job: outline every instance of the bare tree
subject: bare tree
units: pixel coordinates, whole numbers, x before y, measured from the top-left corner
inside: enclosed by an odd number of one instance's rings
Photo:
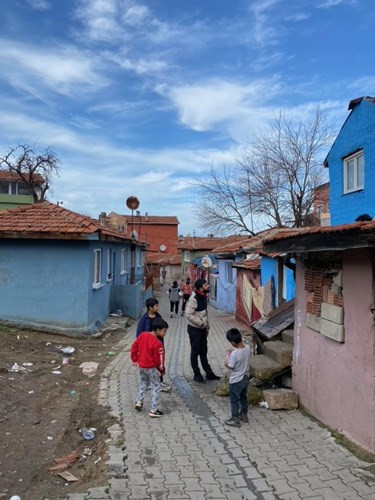
[[[238,231],[253,234],[253,216],[258,216],[257,226],[283,227],[287,226],[300,227],[308,224],[311,219],[311,210],[314,199],[314,189],[325,181],[325,173],[323,167],[323,154],[332,139],[332,128],[318,106],[309,119],[296,121],[282,113],[275,118],[268,128],[253,136],[245,154],[237,160],[237,165],[229,171],[224,168],[222,176],[211,167],[208,180],[197,179],[194,184],[198,189],[199,197],[196,204],[196,211],[202,226],[224,233]]]
[[[243,199],[251,199],[254,213],[266,217],[276,226],[290,225],[294,227],[300,227],[307,224],[314,199],[314,189],[325,180],[325,173],[322,164],[323,154],[332,138],[332,127],[327,121],[325,116],[318,107],[310,118],[296,122],[281,112],[273,121],[270,128],[256,135],[251,142],[247,152],[239,161],[240,175],[246,182],[241,182]]]
[[[17,180],[21,181],[27,186],[28,190],[33,197],[35,202],[43,202],[46,198],[46,193],[50,187],[52,176],[59,173],[60,167],[60,162],[52,148],[48,147],[43,150],[38,150],[35,144],[31,146],[23,144],[10,149],[6,155],[0,158],[0,170],[8,171],[14,174]]]
[[[224,167],[221,174],[211,167],[208,178],[198,178],[192,183],[197,193],[197,197],[195,213],[202,227],[225,235],[234,232],[242,232],[254,234],[252,227],[251,220],[249,220],[250,210],[250,204],[244,198],[244,194],[239,188],[237,173],[236,169],[229,170]]]

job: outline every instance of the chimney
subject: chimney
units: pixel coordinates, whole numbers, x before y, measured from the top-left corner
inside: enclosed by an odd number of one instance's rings
[[[108,226],[107,225],[107,217],[106,212],[101,212],[99,215],[99,224],[104,227]]]
[[[148,212],[146,212],[145,215],[144,219],[146,223],[147,222],[149,221]]]

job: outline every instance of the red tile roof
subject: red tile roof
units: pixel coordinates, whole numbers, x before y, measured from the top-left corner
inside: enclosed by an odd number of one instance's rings
[[[134,224],[149,225],[178,225],[179,223],[178,218],[175,216],[140,216],[134,215],[133,220]],[[125,223],[131,224],[132,219],[131,215],[123,215],[112,212],[109,215],[109,219],[113,216],[121,217]]]
[[[235,240],[228,243],[228,241],[224,244],[222,244],[216,247],[212,250],[212,253],[217,254],[230,254],[239,252],[242,249],[248,244],[251,239],[251,236],[243,237],[243,236],[238,239],[239,240],[235,239]]]
[[[159,252],[155,253],[148,252],[146,258],[147,265],[148,264],[173,265],[180,265],[181,263],[181,257],[180,255],[168,254]]]
[[[232,242],[244,239],[244,236],[232,235],[234,236],[222,237],[224,238],[216,237],[185,237],[179,238],[178,248],[182,250],[204,250],[211,251],[215,248],[219,246],[228,244]]]
[[[284,239],[297,238],[304,235],[309,234],[323,234],[328,233],[328,234],[352,231],[358,230],[361,231],[371,231],[371,232],[375,230],[375,220],[371,221],[359,222],[334,226],[318,226],[299,228],[294,229],[286,230],[284,232],[271,235],[264,239],[264,242],[267,243],[273,241]]]
[[[40,237],[54,239],[64,238],[69,239],[82,239],[96,233],[101,237],[110,237],[122,240],[133,241],[129,237],[111,227],[104,227],[100,225],[99,221],[79,214],[57,205],[45,201],[45,202],[0,212],[0,237],[23,237],[38,238]],[[146,244],[139,241],[135,244]]]
[[[246,259],[240,262],[236,263],[233,264],[233,267],[248,270],[259,270],[261,265],[261,261],[260,257],[255,259]]]
[[[22,179],[17,173],[7,170],[0,170],[0,180],[4,181],[22,181]],[[44,179],[43,178],[40,174],[35,174],[32,176],[35,182],[39,182],[42,183]],[[28,177],[28,174],[25,174],[26,177]]]

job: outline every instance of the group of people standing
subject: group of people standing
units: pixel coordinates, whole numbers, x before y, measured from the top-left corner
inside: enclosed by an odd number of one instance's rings
[[[182,299],[182,307],[181,316],[183,316],[185,311],[186,305],[189,299],[192,294],[192,285],[189,278],[187,278],[185,283],[182,279],[180,286],[177,281],[174,281],[170,289],[169,287],[168,294],[170,302],[170,317],[173,318],[178,316],[180,300]]]
[[[135,406],[136,410],[141,411],[147,389],[151,387],[151,404],[150,417],[162,417],[163,413],[159,408],[159,391],[169,391],[173,389],[162,381],[165,374],[165,360],[164,337],[169,326],[158,312],[159,306],[157,299],[151,298],[146,301],[147,310],[138,323],[136,338],[131,347],[131,361],[139,367],[140,377],[140,385]],[[213,371],[208,360],[208,338],[210,327],[207,311],[207,295],[209,291],[209,287],[205,279],[199,279],[195,281],[193,291],[188,278],[180,288],[175,281],[169,291],[169,296],[171,303],[179,302],[183,297],[182,314],[186,315],[188,333],[191,347],[190,360],[195,382],[200,383],[221,379]],[[247,395],[250,348],[243,343],[241,333],[236,329],[230,329],[225,336],[233,348],[227,355],[225,365],[231,372],[229,382],[231,405],[231,418],[224,422],[228,425],[239,427],[241,422],[247,422]],[[171,300],[172,295],[177,288],[178,300]],[[199,360],[206,377],[204,379],[199,366]],[[178,304],[176,313],[178,315]]]

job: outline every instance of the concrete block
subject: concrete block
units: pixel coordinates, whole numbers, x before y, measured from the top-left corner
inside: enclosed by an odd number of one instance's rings
[[[287,329],[283,331],[281,335],[282,337],[282,341],[289,344],[294,344],[294,329]]]
[[[276,362],[270,358],[262,354],[263,355],[257,355],[250,358],[250,372],[251,376],[256,378],[260,380],[266,380],[283,370],[283,366]]]
[[[263,390],[263,395],[264,399],[268,404],[270,409],[277,410],[282,409],[289,410],[298,408],[298,395],[293,391],[289,389],[280,388],[278,389]]]
[[[288,366],[292,363],[293,347],[291,344],[287,344],[281,341],[268,341],[263,343],[264,350],[264,354],[272,359],[284,367]]]
[[[344,327],[343,325],[339,325],[337,324],[322,318],[321,321],[321,326],[320,333],[325,336],[329,338],[338,342],[344,342],[345,338],[344,337]]]
[[[309,328],[318,332],[320,332],[320,325],[321,319],[310,313],[306,313],[305,319],[305,323]]]
[[[323,302],[322,304],[321,313],[321,319],[325,319],[343,326],[344,318],[344,311],[343,307],[329,304]]]

